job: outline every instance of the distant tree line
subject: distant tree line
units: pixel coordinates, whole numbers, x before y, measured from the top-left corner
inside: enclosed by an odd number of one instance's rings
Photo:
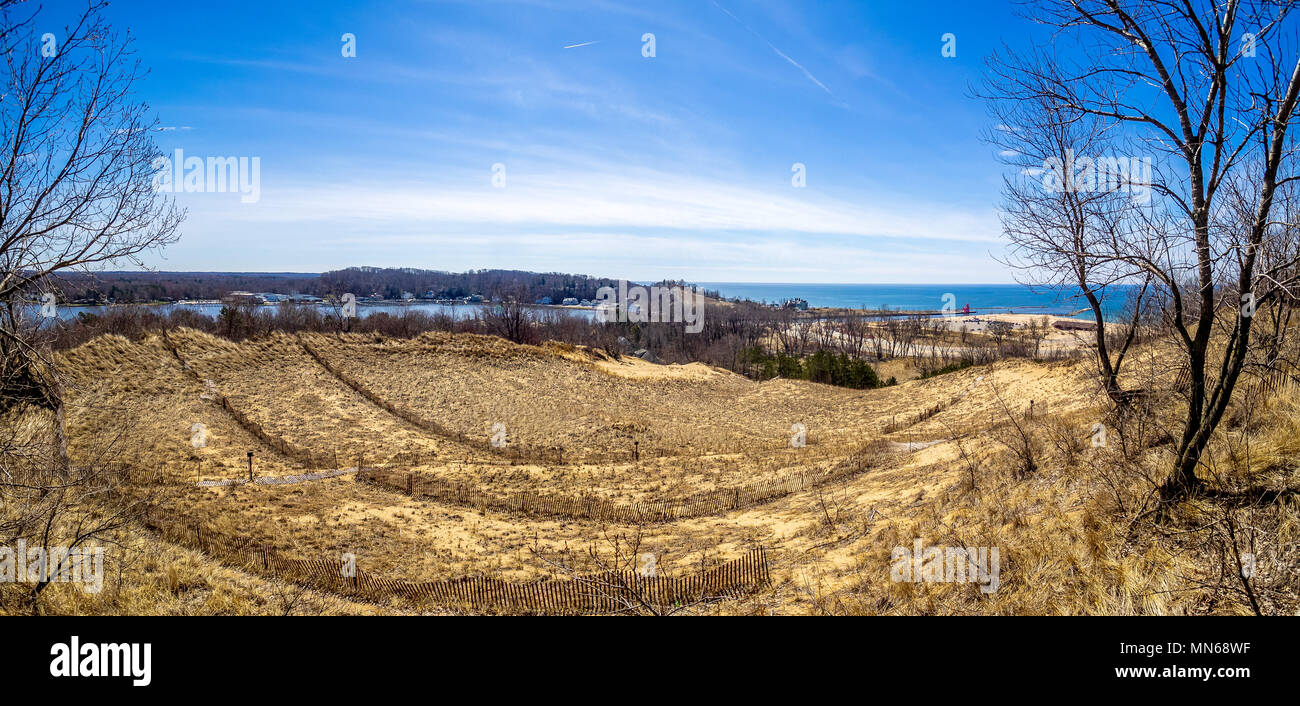
[[[420,296],[431,292],[434,298],[455,299],[478,295],[493,299],[508,300],[512,299],[532,303],[546,297],[558,305],[564,298],[594,299],[599,288],[607,286],[617,288],[618,280],[581,275],[504,270],[473,270],[462,273],[454,273],[415,269],[354,267],[321,274],[314,294],[335,295],[351,292],[361,296],[375,294],[388,299],[398,299],[405,291]]]
[[[247,291],[308,294],[313,294],[319,283],[319,275],[312,273],[290,273],[280,274],[258,273],[236,273],[108,272],[104,273],[61,273],[56,278],[55,287],[62,300],[68,302],[99,302],[138,303],[181,300],[216,299],[231,291]]]
[[[541,273],[511,270],[476,270],[460,273],[408,268],[352,267],[323,273],[243,273],[143,272],[61,273],[56,278],[57,291],[64,302],[96,302],[139,303],[193,299],[218,299],[232,291],[270,292],[280,294],[298,294],[325,297],[352,293],[360,297],[375,295],[387,299],[399,299],[407,292],[418,298],[430,295],[437,299],[462,299],[475,295],[494,300],[534,303],[547,298],[557,305],[567,298],[594,300],[600,287],[618,288],[618,280],[562,273]],[[706,294],[717,298],[716,292]]]

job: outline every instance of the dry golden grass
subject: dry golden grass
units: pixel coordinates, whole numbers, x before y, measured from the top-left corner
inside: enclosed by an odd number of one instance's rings
[[[361,459],[368,463],[390,463],[401,453],[475,458],[475,454],[462,445],[430,434],[378,409],[314,362],[293,336],[278,334],[262,341],[237,344],[184,328],[170,335],[182,360],[204,381],[211,380],[216,390],[270,434],[317,454],[338,458],[338,466],[353,466]]]
[[[563,449],[565,459],[631,457],[633,440],[638,440],[642,457],[741,453],[788,448],[794,423],[806,425],[810,445],[849,441],[878,426],[881,415],[909,408],[906,401],[874,391],[859,391],[781,379],[759,384],[729,372],[700,365],[659,367],[642,361],[613,361],[601,354],[550,347],[515,346],[497,338],[434,333],[410,340],[381,340],[363,336],[310,336],[306,340],[336,366],[345,369],[378,396],[467,438],[487,442],[496,423],[504,424],[509,442],[530,448]]]
[[[100,592],[92,593],[75,584],[53,583],[43,591],[35,612],[46,615],[358,615],[390,613],[391,609],[356,601],[227,568],[200,553],[159,540],[151,534],[137,530],[122,530],[104,538],[114,543],[105,550],[104,577]],[[32,612],[25,600],[31,585],[0,582],[0,615]]]
[[[1139,448],[1090,446],[1094,423],[1112,424],[1086,363],[1005,362],[865,392],[779,379],[761,384],[706,366],[654,366],[563,346],[519,347],[494,338],[432,334],[408,341],[355,336],[282,336],[242,345],[183,330],[170,336],[193,377],[159,339],[102,338],[63,355],[77,396],[70,419],[74,456],[107,436],[118,437],[125,461],[145,469],[165,468],[171,512],[225,534],[251,536],[302,558],[333,558],[350,551],[367,571],[409,581],[487,575],[523,581],[555,574],[531,550],[608,549],[610,539],[636,536],[666,574],[681,574],[759,544],[769,547],[775,586],[761,595],[694,610],[709,613],[1120,613],[1243,612],[1246,604],[1226,587],[1206,588],[1222,566],[1210,551],[1135,521],[1169,451],[1157,441]],[[828,469],[881,438],[894,443],[863,473],[734,512],[638,528],[565,518],[539,518],[415,499],[343,477],[294,485],[194,488],[190,424],[201,420],[211,431],[204,466],[238,478],[245,449],[258,448],[260,474],[283,475],[302,471],[245,432],[215,404],[200,398],[205,378],[264,429],[301,447],[397,464],[413,448],[424,454],[417,470],[503,494],[525,490],[637,500],[677,497],[804,469]],[[145,537],[133,539],[153,561],[109,599],[84,604],[67,597],[51,602],[65,612],[276,612],[271,584]],[[1224,483],[1259,479],[1294,485],[1300,401],[1290,390],[1283,396],[1237,408],[1210,460]],[[972,584],[893,582],[890,552],[919,538],[927,545],[999,547],[1001,588],[988,596]],[[511,461],[483,445],[496,421],[505,424],[511,441],[535,449],[564,448],[563,463],[545,457]],[[437,430],[402,419],[354,390],[312,358],[304,342],[383,401],[437,423]],[[1013,418],[1030,428],[1038,470],[1026,476],[1015,453]],[[1294,505],[1256,521],[1283,539],[1296,533]],[[391,610],[322,597],[325,612]],[[807,426],[809,446],[790,448],[791,424]],[[634,439],[640,441],[641,459],[615,458]],[[1281,588],[1271,598],[1274,610],[1295,611]],[[1168,424],[1177,404],[1164,403],[1150,413]],[[1217,507],[1189,502],[1186,513],[1211,516]]]
[[[281,456],[243,429],[213,401],[204,399],[205,387],[187,375],[157,337],[138,344],[116,336],[106,336],[63,354],[62,366],[70,373],[69,389],[76,397],[68,418],[71,453],[86,456],[91,448],[111,444],[113,455],[147,475],[161,474],[172,480],[195,480],[201,461],[203,478],[239,478],[247,475],[246,452],[255,452],[258,472],[267,475],[282,475],[294,472],[295,463]],[[204,445],[198,448],[193,444],[196,423],[205,428]]]

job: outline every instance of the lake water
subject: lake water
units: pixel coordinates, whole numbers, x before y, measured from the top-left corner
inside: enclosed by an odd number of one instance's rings
[[[488,304],[441,304],[429,302],[415,302],[407,303],[387,302],[375,303],[357,302],[357,316],[361,319],[380,312],[398,315],[408,311],[417,311],[431,315],[444,314],[456,319],[471,318],[494,305]],[[174,309],[185,309],[195,311],[209,317],[217,317],[224,304],[207,302],[182,302],[173,304],[147,305],[152,309],[164,314]],[[109,307],[99,306],[61,306],[56,310],[60,319],[75,319],[79,313],[101,314]],[[557,315],[569,315],[586,318],[595,317],[594,309],[556,309],[537,307],[536,311],[553,312]],[[334,314],[335,310],[330,306],[318,306],[321,313]],[[258,308],[262,311],[274,312],[274,304]]]
[[[928,284],[803,284],[700,282],[699,286],[707,290],[716,290],[726,298],[745,298],[761,302],[777,303],[792,298],[803,298],[813,307],[825,307],[935,311],[943,308],[946,295],[951,294],[959,311],[968,303],[973,312],[1047,314],[1067,316],[1087,307],[1086,300],[1070,297],[1078,291],[1073,289],[1065,293],[1041,290],[1017,284],[960,285]],[[1124,299],[1120,295],[1109,307],[1108,315],[1113,315],[1122,309]],[[1080,316],[1091,316],[1090,312]]]

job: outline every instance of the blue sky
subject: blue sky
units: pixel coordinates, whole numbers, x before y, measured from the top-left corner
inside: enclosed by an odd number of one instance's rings
[[[847,2],[756,0],[518,0],[447,2],[274,2],[170,3],[116,1],[106,12],[112,24],[131,29],[139,57],[151,73],[138,89],[166,128],[156,139],[167,154],[260,157],[260,200],[251,204],[230,193],[180,194],[177,200],[190,211],[181,241],[147,263],[165,270],[318,271],[359,264],[443,269],[512,268],[653,280],[788,282],[1009,282],[1012,275],[993,258],[1002,251],[996,209],[1003,167],[979,134],[991,122],[983,104],[970,96],[987,56],[1001,42],[1027,44],[1032,28],[1012,14],[1010,3],[871,0]],[[806,189],[791,186],[794,163],[806,164]],[[356,57],[342,57],[343,33],[356,35]],[[943,34],[955,34],[957,57],[942,57]],[[645,33],[654,33],[655,57],[642,56]],[[505,186],[493,186],[493,164],[505,165]]]

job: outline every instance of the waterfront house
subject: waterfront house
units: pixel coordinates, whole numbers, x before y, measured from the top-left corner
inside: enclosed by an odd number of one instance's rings
[[[223,303],[232,305],[260,303],[260,298],[256,294],[246,291],[232,291],[221,297]]]

